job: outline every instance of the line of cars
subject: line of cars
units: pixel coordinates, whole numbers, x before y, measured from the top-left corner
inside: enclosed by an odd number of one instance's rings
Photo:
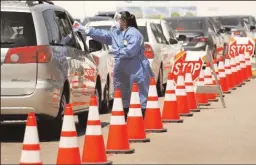
[[[34,111],[41,126],[49,128],[53,135],[59,136],[64,110],[67,103],[71,104],[74,112],[78,117],[80,125],[84,126],[87,119],[87,113],[91,95],[96,95],[98,100],[98,107],[101,113],[106,113],[110,111],[112,107],[114,90],[113,83],[113,71],[114,61],[112,56],[108,53],[111,47],[100,43],[85,36],[79,32],[74,32],[72,26],[74,19],[66,10],[51,3],[44,1],[33,2],[1,1],[1,115],[0,117],[1,123],[17,123],[17,121],[25,122],[27,112]],[[205,24],[209,18],[201,17],[197,17],[189,18],[190,23],[183,22],[184,16],[179,18],[162,20],[158,19],[137,19],[139,31],[144,35],[145,52],[145,56],[149,59],[151,67],[157,81],[158,96],[163,96],[165,92],[165,85],[167,81],[167,76],[172,68],[176,53],[182,50],[203,50],[207,45],[212,44],[212,48],[218,49],[223,43],[220,38],[227,36],[222,25],[218,19],[213,18],[213,25]],[[105,29],[110,29],[113,22],[109,17],[109,12],[102,21],[91,21],[85,25]],[[96,17],[105,17],[104,12]]]

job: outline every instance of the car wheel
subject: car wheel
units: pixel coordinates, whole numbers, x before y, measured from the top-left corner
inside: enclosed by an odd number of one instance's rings
[[[61,131],[64,114],[64,112],[66,105],[66,97],[65,92],[63,92],[60,102],[58,115],[53,119],[51,120],[45,120],[39,121],[39,131],[42,131],[45,136],[43,137],[47,140],[54,139],[59,140],[60,138]]]
[[[165,93],[165,90],[163,82],[163,75],[162,70],[160,67],[159,74],[157,83],[157,87],[158,97],[163,97]]]
[[[97,101],[97,102],[98,106],[97,104],[98,108],[100,114],[101,112],[101,97],[99,87],[97,86],[95,90],[95,93],[94,93],[96,97]]]
[[[106,114],[104,113],[109,113],[111,111],[113,103],[113,100],[110,101],[109,92],[109,83],[107,83],[104,90],[104,100],[102,102],[101,109],[101,113]]]

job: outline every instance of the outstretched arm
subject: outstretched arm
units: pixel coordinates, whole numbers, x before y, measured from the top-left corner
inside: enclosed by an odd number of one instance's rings
[[[143,43],[144,42],[142,37],[139,35],[131,34],[133,35],[128,36],[127,41],[127,45],[123,47],[115,48],[117,49],[112,49],[111,52],[113,54],[115,54],[121,58],[132,58],[137,55],[138,55],[138,54],[141,49],[141,47]]]
[[[87,35],[94,39],[95,40],[96,40],[104,44],[111,45],[112,43],[111,31],[100,29],[98,29],[90,27],[88,30],[88,31]]]

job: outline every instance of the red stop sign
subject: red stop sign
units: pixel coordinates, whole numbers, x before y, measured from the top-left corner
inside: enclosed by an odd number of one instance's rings
[[[236,55],[241,54],[245,54],[245,52],[248,52],[251,57],[254,53],[255,45],[251,42],[252,41],[248,39],[248,43],[246,44],[237,44],[237,40],[236,40],[232,43],[230,44],[229,48],[229,52],[230,56],[234,57]]]
[[[185,51],[183,54],[178,57],[175,61],[173,66],[172,71],[174,78],[175,83],[177,83],[177,78],[180,71],[182,71],[184,74],[187,69],[188,69],[192,75],[192,80],[195,81],[199,76],[202,69],[203,61],[199,56],[198,59],[199,60],[193,61],[186,60],[187,53]]]

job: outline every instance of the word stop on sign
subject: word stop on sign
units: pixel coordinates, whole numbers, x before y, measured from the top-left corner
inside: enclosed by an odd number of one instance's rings
[[[200,72],[202,65],[200,62],[178,62],[180,63],[176,63],[173,70],[173,74],[178,75],[178,74],[181,70],[184,74],[187,68],[190,69],[191,74],[194,75],[198,72]]]

